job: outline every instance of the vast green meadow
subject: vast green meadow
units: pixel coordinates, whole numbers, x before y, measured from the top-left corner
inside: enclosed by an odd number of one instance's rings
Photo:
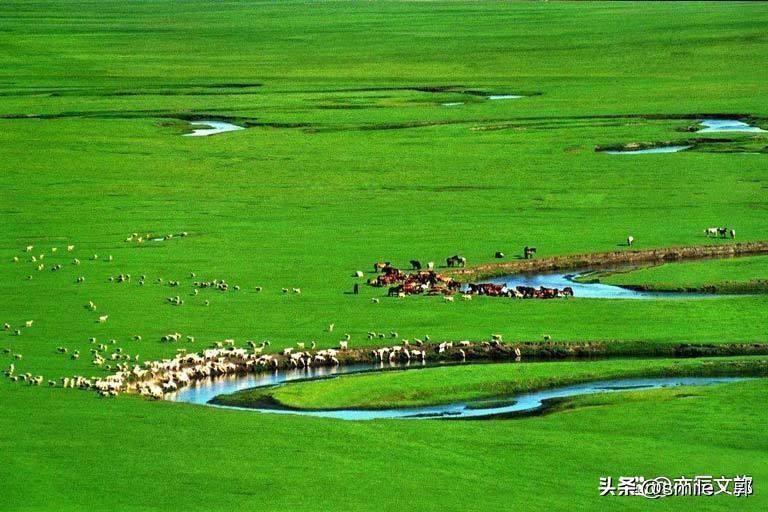
[[[143,361],[171,356],[180,348],[199,351],[222,339],[270,341],[272,351],[304,341],[331,348],[347,333],[352,347],[376,346],[368,331],[445,340],[486,340],[495,332],[509,342],[602,342],[611,345],[766,342],[768,295],[750,292],[703,299],[515,301],[483,297],[448,304],[437,297],[387,298],[385,289],[364,286],[375,261],[436,261],[462,253],[470,265],[493,262],[496,250],[516,259],[527,244],[537,246],[539,257],[620,250],[631,233],[638,248],[734,243],[704,236],[704,227],[732,226],[740,241],[767,240],[768,137],[765,133],[698,134],[687,131],[702,118],[732,116],[767,129],[768,5],[762,3],[384,2],[106,1],[13,1],[0,4],[0,310],[1,367],[54,379],[76,375],[108,376],[112,369],[92,365],[90,337]],[[767,476],[764,402],[768,388],[761,380],[696,389],[694,398],[674,389],[576,399],[562,411],[535,418],[484,422],[397,421],[351,422],[232,411],[124,396],[103,400],[90,391],[30,386],[2,377],[0,381],[0,510],[395,510],[574,510],[646,510],[644,498],[598,497],[599,476],[753,475],[756,491],[750,498],[670,498],[654,504],[660,510],[765,510],[768,499],[760,490]],[[608,282],[672,289],[768,280],[767,257],[677,263],[602,278]],[[596,146],[720,139],[674,154],[610,155],[594,151]],[[446,388],[471,394],[499,375],[474,365],[445,377]],[[397,382],[408,396],[445,400],[429,369]],[[248,129],[206,137],[187,137],[190,118],[231,121]],[[553,371],[558,382],[615,375],[608,366],[590,372],[571,361]],[[231,290],[193,293],[193,280],[227,279]],[[661,363],[621,361],[623,376]],[[163,343],[159,339],[172,331],[195,337],[193,342]],[[339,403],[359,397],[371,385],[335,395]],[[489,100],[495,94],[522,95],[519,99]],[[176,294],[185,300],[179,307],[167,302]],[[332,399],[297,394],[295,400]],[[129,273],[127,283],[108,280]]]

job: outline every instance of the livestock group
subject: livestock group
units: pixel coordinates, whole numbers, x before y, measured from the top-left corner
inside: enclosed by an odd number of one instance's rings
[[[422,294],[431,295],[443,295],[449,298],[453,295],[460,293],[466,301],[474,295],[529,299],[527,298],[546,299],[564,297],[572,297],[574,293],[572,287],[565,287],[561,289],[542,286],[538,288],[527,286],[521,286],[509,287],[504,284],[492,283],[471,283],[463,284],[449,276],[438,273],[433,270],[420,270],[421,266],[417,260],[411,260],[412,267],[418,270],[409,273],[392,266],[389,262],[374,265],[382,273],[368,281],[370,285],[378,287],[389,286],[388,297],[404,297],[408,295]]]
[[[725,238],[729,237],[734,240],[736,236],[736,230],[731,228],[725,227],[709,227],[704,230],[705,235],[708,237],[716,237]]]

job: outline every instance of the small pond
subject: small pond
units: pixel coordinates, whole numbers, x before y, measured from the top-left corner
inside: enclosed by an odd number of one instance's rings
[[[765,130],[738,120],[732,119],[706,119],[699,122],[704,127],[700,129],[699,128],[698,133],[718,132],[764,132]]]
[[[196,137],[199,136],[209,136],[222,133],[240,130],[244,130],[244,127],[221,121],[205,120],[198,121],[191,121],[190,124],[196,126],[203,126],[208,128],[201,128],[195,129],[192,133],[184,134],[184,136]]]
[[[693,147],[690,145],[675,145],[673,146],[663,146],[641,149],[613,150],[606,150],[601,152],[608,154],[621,155],[655,154],[674,153],[683,151]]]

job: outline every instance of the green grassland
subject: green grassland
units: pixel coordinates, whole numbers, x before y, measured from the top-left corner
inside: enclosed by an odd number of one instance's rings
[[[501,398],[518,393],[566,385],[593,380],[661,376],[766,375],[768,368],[764,357],[743,358],[707,358],[687,360],[656,359],[640,360],[613,360],[590,362],[561,362],[514,364],[484,364],[399,371],[388,371],[289,384],[243,391],[217,397],[216,404],[247,407],[269,396],[282,405],[302,409],[379,409],[395,407],[410,407]]]
[[[180,347],[198,351],[223,338],[271,340],[273,349],[312,339],[327,348],[349,332],[352,346],[365,346],[368,330],[445,339],[482,339],[499,332],[509,341],[601,341],[617,343],[765,342],[768,295],[657,301],[513,301],[488,299],[449,304],[428,296],[386,300],[384,290],[363,286],[359,296],[350,295],[356,269],[371,272],[373,261],[438,261],[459,252],[472,264],[490,262],[498,249],[515,258],[526,244],[538,246],[539,256],[618,250],[631,233],[638,248],[725,243],[702,235],[708,225],[732,225],[742,241],[768,239],[764,134],[727,135],[748,152],[707,152],[704,147],[678,154],[619,156],[597,153],[594,146],[702,138],[684,130],[706,114],[731,114],[765,127],[768,111],[763,92],[768,78],[767,5],[758,3],[659,3],[281,2],[4,2],[0,7],[0,321],[13,327],[0,333],[0,365],[52,379],[72,375],[108,375],[89,361],[90,336],[145,360],[171,356]],[[605,474],[752,474],[758,482],[766,478],[762,381],[706,388],[694,399],[675,399],[677,391],[652,392],[637,401],[590,397],[590,407],[522,421],[449,424],[428,421],[352,423],[306,418],[284,418],[123,397],[102,401],[90,392],[24,386],[1,378],[0,387],[1,510],[380,510],[402,509],[404,495],[420,510],[556,510],[645,509],[645,501],[597,498],[598,477]],[[734,281],[764,278],[764,263],[736,270],[733,261],[677,264],[657,282],[695,285],[732,272]],[[249,129],[205,138],[183,137],[190,118],[236,119]],[[242,288],[192,295],[192,281],[217,278]],[[125,242],[132,233],[189,233],[163,242]],[[197,338],[194,343],[160,343],[160,336],[175,331]],[[466,91],[527,95],[519,100],[492,101]],[[666,500],[656,505],[667,510],[690,509],[690,500]],[[766,509],[761,493],[738,503],[746,509]],[[714,498],[704,504],[714,510],[731,510],[734,500]],[[58,345],[84,354],[76,361],[55,352]],[[120,273],[132,274],[129,284],[107,281]],[[167,296],[183,296],[184,306],[170,306]],[[29,259],[45,253],[43,272]],[[282,294],[282,288],[301,287],[302,294]]]
[[[722,293],[734,292],[751,293],[765,292],[768,282],[768,257],[748,257],[710,261],[699,261],[674,264],[668,264],[626,272],[614,273],[599,277],[600,281],[611,284],[640,287],[656,290],[671,291],[684,289],[691,290],[704,290]]]

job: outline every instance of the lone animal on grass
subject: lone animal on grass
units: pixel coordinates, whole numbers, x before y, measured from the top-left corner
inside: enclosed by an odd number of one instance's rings
[[[500,251],[496,251],[495,256],[495,258],[500,259],[504,258],[505,257],[504,253]]]
[[[98,323],[106,323],[108,319],[108,315],[100,315],[98,319]]]
[[[526,246],[524,248],[524,259],[529,259],[533,258],[537,251],[536,247],[532,247]]]
[[[25,326],[29,328],[30,326],[31,328],[34,322],[33,320],[29,320],[25,322]]]
[[[634,237],[630,235],[630,236],[627,237],[627,246],[631,247],[632,246],[634,241]]]
[[[446,259],[446,263],[448,267],[456,267],[454,266],[462,267],[466,267],[466,258],[457,254]]]
[[[731,239],[735,239],[736,235],[736,233],[735,229],[730,229],[730,235]]]

